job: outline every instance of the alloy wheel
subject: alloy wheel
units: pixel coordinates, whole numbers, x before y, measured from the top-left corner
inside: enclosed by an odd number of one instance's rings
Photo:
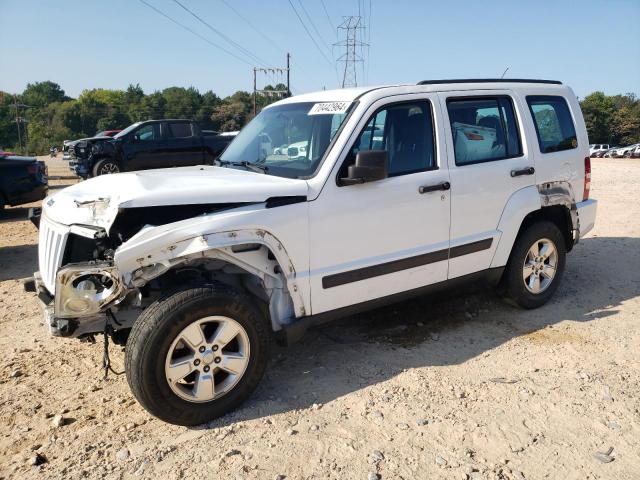
[[[208,402],[218,398],[231,391],[245,373],[250,357],[250,346],[248,334],[240,323],[228,317],[220,316],[213,316],[200,319],[187,326],[176,336],[169,349],[165,363],[165,373],[168,384],[174,393],[185,400],[196,403]]]
[[[530,248],[525,258],[523,266],[523,281],[528,291],[534,294],[539,294],[546,290],[552,283],[557,271],[558,253],[556,246],[551,240],[544,238],[535,242]]]

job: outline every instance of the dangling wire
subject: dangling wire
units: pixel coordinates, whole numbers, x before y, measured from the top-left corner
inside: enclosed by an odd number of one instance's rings
[[[111,319],[116,325],[120,325],[110,309],[107,309],[107,317],[105,321],[104,334],[103,361],[104,377],[105,381],[108,377],[109,370],[116,375],[121,375],[125,373],[124,371],[120,372],[116,371],[112,368],[110,359],[109,354],[109,341],[108,336],[115,333],[114,329],[110,322]]]

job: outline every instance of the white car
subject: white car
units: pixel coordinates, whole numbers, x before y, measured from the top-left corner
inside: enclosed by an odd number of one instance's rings
[[[595,153],[601,151],[605,151],[610,149],[612,147],[608,144],[590,144],[589,147],[589,152],[591,157]]]
[[[126,346],[125,371],[134,396],[150,413],[167,422],[184,425],[201,424],[235,409],[254,390],[267,367],[271,335],[293,342],[309,328],[326,321],[466,281],[486,281],[498,286],[504,295],[523,308],[541,307],[554,295],[564,271],[567,252],[594,226],[597,202],[589,197],[591,175],[587,133],[578,102],[572,90],[559,82],[528,80],[452,80],[393,86],[322,91],[288,98],[268,106],[238,134],[215,165],[123,173],[93,178],[60,191],[44,200],[40,222],[39,271],[24,287],[39,294],[49,331],[55,336],[85,338],[101,333]],[[295,156],[274,153],[275,147],[303,141],[309,146]]]

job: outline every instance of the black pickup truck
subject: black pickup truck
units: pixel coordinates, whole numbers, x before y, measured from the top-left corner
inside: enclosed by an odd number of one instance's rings
[[[84,178],[125,171],[132,171],[148,169],[211,164],[233,139],[231,135],[212,135],[208,132],[202,132],[196,123],[188,120],[151,120],[133,124],[120,132],[112,138],[98,137],[83,139],[69,146],[69,166],[76,175]]]
[[[26,157],[0,154],[0,211],[7,205],[15,206],[40,200],[46,197],[48,190],[47,168],[43,162],[38,160],[34,157]]]

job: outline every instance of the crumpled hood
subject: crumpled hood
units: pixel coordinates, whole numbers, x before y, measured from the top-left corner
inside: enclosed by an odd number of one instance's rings
[[[109,229],[120,208],[178,205],[264,202],[271,197],[294,196],[306,196],[308,191],[307,181],[290,179],[242,170],[212,166],[197,166],[141,171],[100,176],[76,184],[46,198],[43,202],[43,214],[53,221],[67,225],[94,225]]]

